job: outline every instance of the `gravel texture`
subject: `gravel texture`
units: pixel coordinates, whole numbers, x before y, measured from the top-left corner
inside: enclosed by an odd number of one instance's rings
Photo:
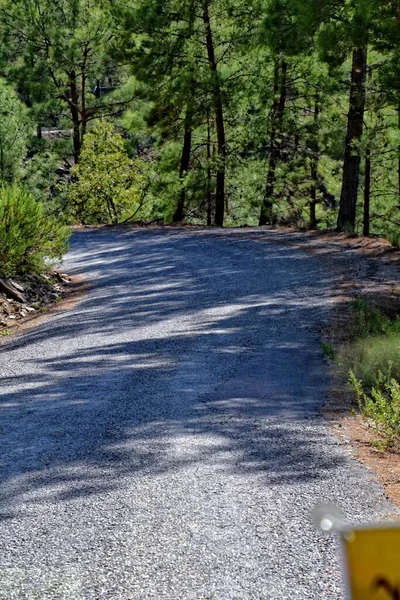
[[[70,274],[85,275],[92,283],[91,291],[73,310],[44,317],[40,326],[5,342],[1,347],[0,462],[1,484],[0,599],[214,600],[301,599],[335,600],[343,598],[337,541],[314,530],[310,515],[316,502],[330,500],[340,507],[351,522],[371,521],[394,511],[378,483],[332,438],[320,413],[329,382],[327,368],[322,356],[318,328],[328,319],[337,275],[327,271],[318,258],[278,243],[268,245],[252,240],[196,230],[104,230],[76,232],[63,269]]]

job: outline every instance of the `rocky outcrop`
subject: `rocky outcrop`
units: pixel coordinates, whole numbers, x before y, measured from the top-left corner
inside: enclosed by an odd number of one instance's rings
[[[10,279],[0,278],[0,332],[5,331],[15,326],[38,313],[45,311],[50,306],[61,300],[65,297],[72,280],[68,275],[56,272],[53,272],[39,277],[29,276],[18,282]]]

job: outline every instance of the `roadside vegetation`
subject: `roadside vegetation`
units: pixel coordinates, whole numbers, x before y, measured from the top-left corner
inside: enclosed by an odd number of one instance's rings
[[[24,188],[14,185],[0,187],[0,277],[12,277],[30,274],[39,275],[49,267],[49,259],[61,259],[66,250],[69,237],[69,231],[67,227],[45,212],[45,206]]]
[[[3,184],[0,188],[0,336],[7,336],[26,319],[44,311],[67,294],[67,287],[71,282],[70,278],[60,275],[52,270],[53,262],[60,260],[67,249],[70,232],[68,227],[48,213],[45,203],[37,198],[25,186],[14,184]]]
[[[400,441],[400,316],[390,318],[364,300],[360,298],[351,304],[351,315],[347,331],[348,340],[336,348],[329,342],[324,342],[323,351],[327,357],[334,360],[345,377],[348,377],[348,384],[354,394],[355,406],[365,421],[378,435],[377,439],[372,443],[381,450],[399,446]]]
[[[399,245],[400,153],[400,20],[396,3],[373,0],[319,0],[150,0],[0,0],[0,112],[0,185],[22,184],[44,205],[46,213],[67,224],[117,223],[135,221],[185,222],[206,225],[291,224],[304,229],[336,229],[342,232],[385,236],[395,246]]]

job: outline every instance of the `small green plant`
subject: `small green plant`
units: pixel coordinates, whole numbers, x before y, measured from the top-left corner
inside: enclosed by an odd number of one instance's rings
[[[321,346],[324,356],[330,360],[335,360],[336,356],[336,352],[333,343],[329,341],[325,341],[327,342],[322,342]]]
[[[387,445],[385,441],[383,440],[375,440],[371,441],[371,443],[374,448],[380,452],[384,452],[387,448]]]
[[[394,248],[400,248],[400,232],[398,231],[387,234],[387,238],[388,240]]]
[[[387,449],[400,440],[400,385],[398,381],[392,377],[392,365],[389,361],[386,372],[379,371],[376,376],[375,383],[370,391],[366,390],[361,382],[356,376],[353,371],[350,371],[349,378],[349,385],[355,394],[359,408],[362,414],[371,424],[374,429],[384,437],[384,441],[377,441],[382,449]]]
[[[60,259],[67,248],[70,234],[68,228],[46,214],[44,205],[38,201],[23,188],[14,185],[0,187],[0,276],[7,277],[26,274],[39,274],[45,270],[48,259]]]
[[[356,299],[351,305],[354,317],[354,322],[352,334],[352,338],[365,338],[369,336],[381,335],[386,332],[391,321],[375,307],[370,305],[365,299]]]

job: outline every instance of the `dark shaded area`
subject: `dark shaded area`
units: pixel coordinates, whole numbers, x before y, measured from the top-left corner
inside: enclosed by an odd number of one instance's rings
[[[319,478],[338,467],[342,459],[329,451],[329,439],[314,425],[323,400],[325,376],[316,327],[327,316],[331,281],[321,273],[317,259],[281,246],[269,246],[233,239],[215,239],[212,234],[200,231],[126,230],[105,230],[75,233],[66,271],[88,275],[93,285],[90,295],[71,311],[51,316],[47,322],[2,346],[3,376],[1,380],[1,475],[4,491],[2,496],[4,516],[12,516],[13,505],[23,493],[34,491],[38,502],[58,484],[65,485],[52,496],[55,502],[103,492],[118,487],[123,477],[183,471],[192,464],[209,462],[231,472],[261,475],[267,484],[294,484]],[[193,451],[178,457],[172,447],[175,439],[181,436],[193,439]],[[215,442],[202,444],[202,439]]]

